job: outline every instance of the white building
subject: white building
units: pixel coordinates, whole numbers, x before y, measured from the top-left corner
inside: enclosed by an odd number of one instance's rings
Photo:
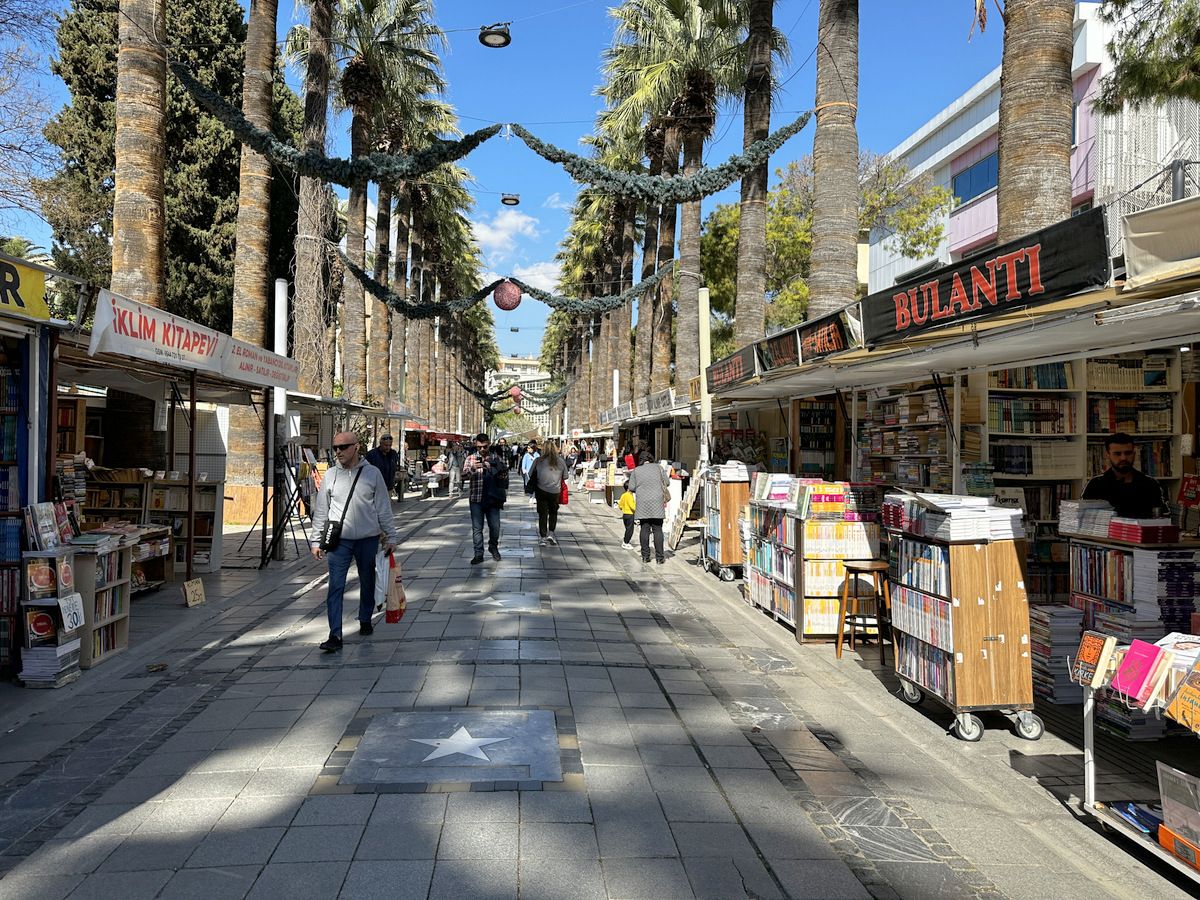
[[[532,356],[501,356],[498,369],[487,372],[485,378],[486,390],[490,393],[498,390],[504,386],[515,384],[523,391],[531,391],[537,393],[545,393],[550,389],[551,375],[540,368],[539,358]],[[523,410],[523,414],[535,425],[543,436],[549,433],[550,419],[548,411],[535,413]]]
[[[1072,71],[1074,85],[1072,170],[1074,214],[1100,204],[1107,204],[1111,254],[1120,254],[1120,215],[1171,200],[1170,181],[1152,177],[1175,158],[1195,158],[1200,145],[1200,106],[1177,100],[1160,107],[1102,117],[1092,109],[1092,100],[1099,91],[1100,80],[1113,66],[1106,49],[1113,29],[1098,18],[1099,3],[1076,4]],[[1001,70],[999,66],[894,148],[888,156],[903,161],[914,175],[928,174],[934,182],[954,190],[957,205],[947,217],[945,236],[935,255],[915,260],[898,255],[883,229],[875,229],[870,238],[868,289],[871,294],[996,244],[997,230],[997,142]]]

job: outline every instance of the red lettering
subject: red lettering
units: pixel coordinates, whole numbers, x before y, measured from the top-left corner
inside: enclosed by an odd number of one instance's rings
[[[995,261],[989,261],[986,265],[988,272],[986,276],[978,267],[972,266],[971,271],[973,309],[981,309],[980,294],[993,307],[997,302],[995,279]]]
[[[999,256],[995,260],[996,268],[1003,267],[1005,272],[1007,290],[1004,300],[1009,301],[1021,299],[1021,294],[1016,269],[1017,263],[1025,259],[1026,251],[1023,249]]]
[[[1040,277],[1040,244],[1036,244],[1026,249],[1029,274],[1029,291],[1030,295],[1044,293],[1045,290]]]
[[[931,309],[931,320],[940,320],[953,316],[953,311],[952,304],[948,307],[942,307],[939,294],[939,283],[935,281],[931,283],[933,287]]]
[[[951,309],[951,314],[964,314],[976,308],[972,305],[967,293],[962,279],[958,273],[954,273],[952,280],[952,289],[949,302]]]
[[[895,308],[895,314],[896,324],[895,329],[898,333],[907,330],[912,323],[910,308],[910,293],[901,292],[893,295],[893,300]]]
[[[937,283],[936,280],[923,283],[917,287],[916,293],[913,297],[912,310],[912,316],[914,324],[924,324],[929,318],[936,293]]]

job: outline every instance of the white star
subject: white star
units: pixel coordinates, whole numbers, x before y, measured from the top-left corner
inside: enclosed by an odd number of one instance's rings
[[[421,762],[425,762],[458,753],[491,762],[480,748],[492,744],[509,740],[511,738],[473,738],[465,727],[460,726],[451,737],[442,739],[420,739],[410,738],[409,740],[437,748]]]
[[[481,599],[472,601],[472,605],[490,605],[504,607],[509,601],[506,599],[497,599],[490,595]]]

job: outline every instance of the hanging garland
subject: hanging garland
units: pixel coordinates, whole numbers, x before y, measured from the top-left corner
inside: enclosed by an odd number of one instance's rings
[[[335,245],[331,245],[337,255],[350,273],[361,282],[367,292],[397,313],[411,319],[428,319],[466,310],[485,299],[503,280],[494,281],[466,297],[431,304],[412,300],[397,294],[375,279],[359,266],[355,265],[341,249]]]
[[[565,297],[553,294],[534,287],[512,276],[508,279],[517,285],[526,293],[555,309],[559,309],[573,315],[586,315],[605,312],[619,308],[634,298],[655,287],[674,270],[674,261],[661,268],[653,275],[617,294],[587,299]]]
[[[744,153],[732,156],[725,162],[715,167],[702,169],[690,176],[659,176],[615,170],[595,160],[558,148],[539,139],[519,124],[511,124],[512,131],[533,151],[548,161],[561,165],[576,181],[594,186],[606,194],[629,197],[658,204],[694,201],[722,190],[769,160],[770,155],[782,147],[787,140],[805,127],[812,114],[807,110],[795,120],[759,141],[754,142]]]
[[[250,123],[239,109],[197,80],[181,62],[170,60],[171,71],[198,103],[231,132],[238,140],[261,154],[273,163],[292,169],[301,175],[350,187],[356,182],[392,183],[417,178],[444,164],[461,159],[499,132],[502,126],[498,124],[485,127],[456,140],[437,140],[429,147],[407,155],[372,153],[362,158],[349,159],[331,158],[319,151],[301,151],[281,141],[271,133]]]

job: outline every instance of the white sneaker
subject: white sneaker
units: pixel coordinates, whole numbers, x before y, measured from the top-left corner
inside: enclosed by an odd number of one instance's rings
[[[546,539],[550,545],[557,546],[558,542],[554,534],[552,532]]]
[[[622,549],[629,550],[634,550],[634,545],[630,543],[624,542],[621,545]]]
[[[549,542],[550,541],[546,538],[539,538],[539,546],[547,546]]]

